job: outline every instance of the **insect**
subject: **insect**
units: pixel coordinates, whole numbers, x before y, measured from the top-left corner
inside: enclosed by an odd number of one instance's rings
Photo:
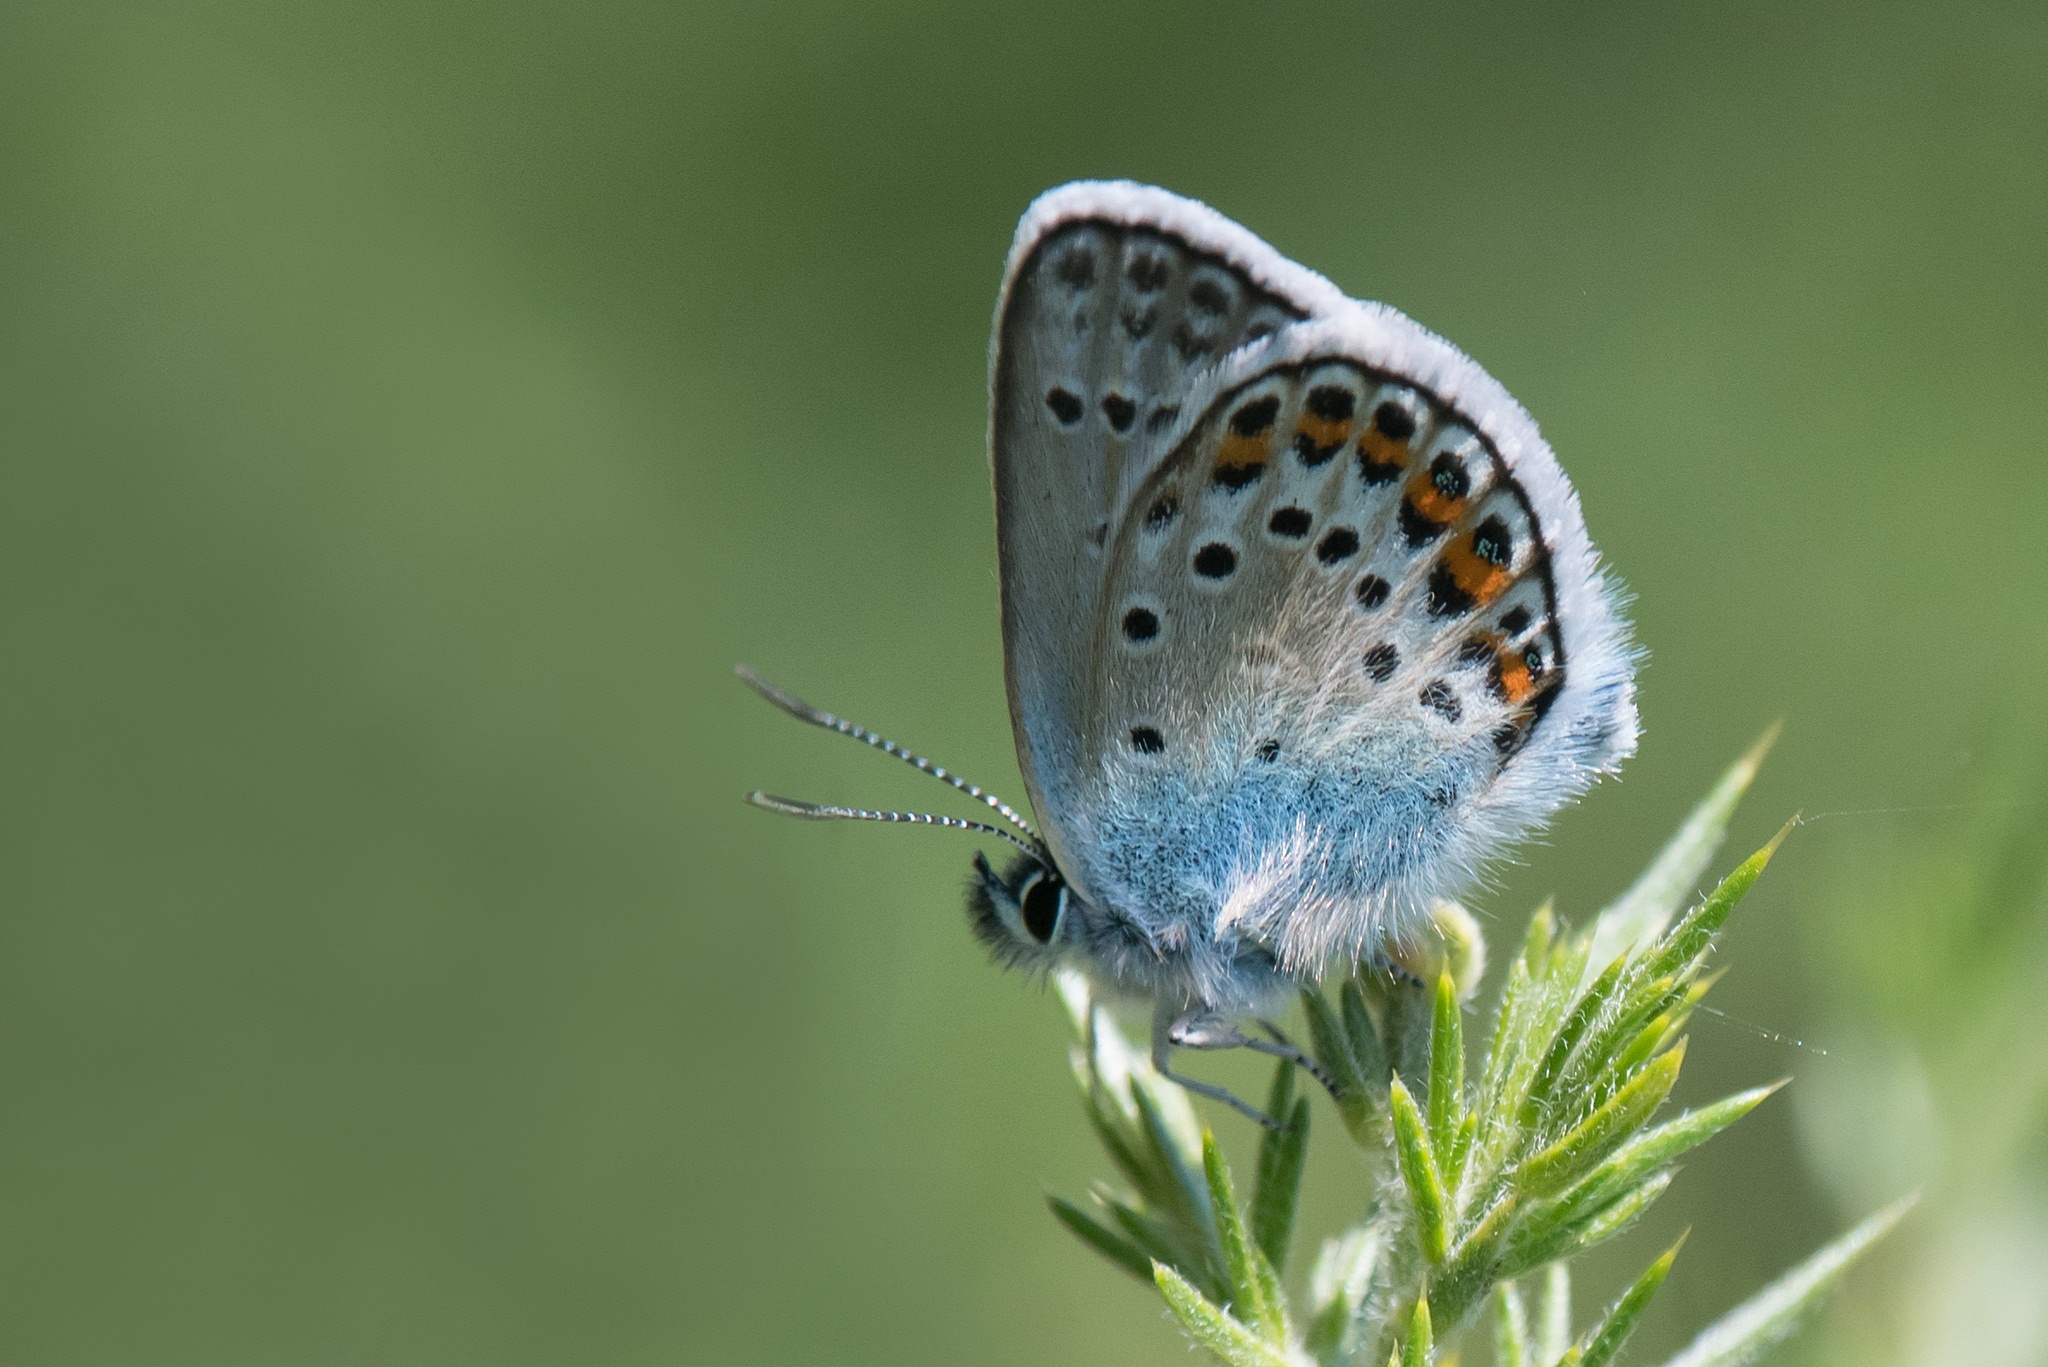
[[[1223,1089],[1172,1072],[1172,1049],[1246,1046],[1300,1058],[1284,1038],[1259,1039],[1240,1030],[1335,964],[1386,962],[1385,947],[1428,932],[1427,910],[1634,751],[1634,648],[1568,482],[1532,419],[1476,362],[1391,307],[1354,300],[1211,208],[1161,189],[1127,182],[1077,182],[1045,193],[1023,215],[1006,265],[992,340],[990,425],[1007,691],[1018,755],[1037,827],[995,797],[863,729],[741,673],[783,710],[894,753],[988,805],[1004,825],[812,804],[756,793],[749,800],[791,815],[940,824],[1003,837],[1019,851],[999,870],[977,854],[968,897],[975,930],[1003,963],[1031,969],[1078,965],[1102,989],[1151,1001],[1155,1065],[1188,1088],[1268,1119]]]

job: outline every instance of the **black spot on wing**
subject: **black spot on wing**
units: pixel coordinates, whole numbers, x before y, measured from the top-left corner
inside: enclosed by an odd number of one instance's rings
[[[1272,426],[1279,408],[1279,396],[1269,395],[1242,405],[1232,414],[1229,423],[1231,433],[1241,437],[1255,437],[1269,430]]]
[[[1442,680],[1436,680],[1425,685],[1418,693],[1418,700],[1424,706],[1438,713],[1446,722],[1455,723],[1462,718],[1462,707],[1455,691],[1448,683]]]
[[[1312,514],[1307,510],[1293,505],[1275,509],[1268,520],[1268,528],[1276,536],[1297,540],[1307,536],[1312,526]]]
[[[1226,578],[1234,572],[1237,562],[1236,552],[1225,543],[1213,542],[1204,546],[1196,553],[1193,563],[1196,572],[1206,578],[1219,579]]]
[[[1350,419],[1355,410],[1355,398],[1351,391],[1340,386],[1327,385],[1313,388],[1307,396],[1306,405],[1310,413],[1323,421],[1340,422]]]
[[[1319,562],[1326,566],[1334,566],[1356,554],[1360,547],[1359,535],[1351,528],[1339,526],[1333,528],[1325,534],[1316,547],[1316,556]]]
[[[1080,398],[1064,388],[1056,387],[1048,391],[1045,400],[1046,405],[1056,419],[1064,425],[1071,425],[1078,421],[1084,411],[1084,407]]]

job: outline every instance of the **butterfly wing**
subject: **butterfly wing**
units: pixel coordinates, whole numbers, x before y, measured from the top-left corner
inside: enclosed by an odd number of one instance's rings
[[[1233,928],[1275,948],[1283,967],[1299,973],[1415,927],[1421,911],[1634,749],[1633,656],[1571,488],[1533,422],[1496,382],[1453,347],[1391,309],[1347,301],[1237,355],[1210,384],[1205,408],[1148,473],[1112,532],[1091,637],[1072,684],[1080,747],[1077,845],[1092,894],[1142,921],[1154,940],[1214,938]]]
[[[1209,208],[1162,190],[1125,182],[1080,182],[1047,192],[1021,221],[1005,272],[991,355],[991,450],[995,484],[1007,688],[1021,766],[1038,817],[1063,869],[1086,885],[1070,826],[1089,775],[1090,699],[1099,687],[1097,639],[1112,539],[1139,489],[1186,432],[1233,352],[1290,324],[1345,305],[1341,292]]]

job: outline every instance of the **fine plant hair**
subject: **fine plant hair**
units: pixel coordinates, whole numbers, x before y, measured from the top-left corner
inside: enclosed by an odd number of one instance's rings
[[[1762,1103],[1782,1082],[1755,1088],[1673,1115],[1662,1113],[1686,1053],[1685,1023],[1714,981],[1707,967],[1717,935],[1794,823],[1739,865],[1705,896],[1687,907],[1773,737],[1768,735],[1728,771],[1634,885],[1582,930],[1567,930],[1548,905],[1537,912],[1506,973],[1481,1055],[1468,1071],[1464,1015],[1484,970],[1485,948],[1474,919],[1448,902],[1436,908],[1437,942],[1300,997],[1317,1075],[1346,1134],[1378,1176],[1358,1223],[1323,1242],[1305,1278],[1286,1288],[1316,1085],[1285,1059],[1277,1065],[1265,1108],[1286,1125],[1264,1135],[1246,1198],[1185,1091],[1158,1075],[1076,974],[1056,977],[1079,1039],[1072,1058],[1086,1116],[1123,1185],[1099,1184],[1084,1202],[1050,1197],[1052,1215],[1111,1265],[1155,1287],[1188,1339],[1231,1367],[1413,1367],[1457,1361],[1462,1339],[1483,1333],[1498,1367],[1601,1367],[1615,1360],[1676,1260],[1682,1240],[1660,1253],[1613,1304],[1575,1317],[1569,1265],[1576,1256],[1625,1232],[1672,1183],[1679,1159]],[[1844,1269],[1906,1214],[1911,1196],[1873,1215],[1710,1325],[1664,1367],[1735,1367],[1754,1362],[1792,1331]]]

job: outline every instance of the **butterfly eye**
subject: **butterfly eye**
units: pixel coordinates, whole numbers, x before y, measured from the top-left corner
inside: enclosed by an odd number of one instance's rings
[[[1049,944],[1059,928],[1065,907],[1065,889],[1063,883],[1048,873],[1035,873],[1028,878],[1019,896],[1022,923],[1027,933],[1040,944]]]

